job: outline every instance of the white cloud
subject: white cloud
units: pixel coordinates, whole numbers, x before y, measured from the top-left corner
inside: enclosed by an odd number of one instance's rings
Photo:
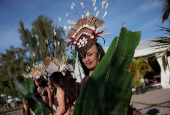
[[[158,6],[158,2],[156,0],[155,2],[151,1],[146,1],[148,2],[143,2],[139,7],[139,11],[144,12],[146,12],[152,10],[156,8],[157,10]]]
[[[147,28],[151,26],[157,26],[157,25],[160,21],[160,19],[159,18],[155,18],[155,19],[149,21],[139,28],[137,29],[140,30]]]

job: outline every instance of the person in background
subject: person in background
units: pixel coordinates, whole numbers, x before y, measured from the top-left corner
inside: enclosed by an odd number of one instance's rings
[[[61,72],[54,72],[50,77],[50,81],[56,90],[56,94],[54,95],[54,99],[53,104],[57,107],[57,111],[56,115],[61,115],[65,114],[65,115],[69,114],[70,115],[71,109],[72,106],[74,101],[75,101],[75,97],[74,92],[72,87],[69,83],[67,79],[65,78]]]
[[[4,100],[4,109],[6,112],[7,107],[6,100]]]
[[[8,103],[7,108],[11,109],[11,105],[10,104],[12,100],[11,98],[7,100]]]
[[[17,105],[18,107],[19,105],[19,101],[18,97],[15,98]]]
[[[34,93],[35,95],[40,102],[44,105],[51,111],[52,111],[52,105],[51,92],[47,84],[47,81],[41,76],[40,78],[36,79],[35,78],[35,83],[37,87],[37,91],[35,88]]]
[[[23,114],[26,115],[30,115],[31,111],[30,113],[30,109],[27,103],[28,102],[23,99],[22,100],[23,104]]]

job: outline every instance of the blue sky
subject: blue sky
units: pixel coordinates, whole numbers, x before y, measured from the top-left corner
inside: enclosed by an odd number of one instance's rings
[[[81,18],[81,14],[83,14],[83,10],[79,2],[83,2],[86,9],[86,12],[90,10],[90,14],[96,15],[91,9],[93,8],[91,0],[0,0],[0,41],[1,39],[0,46],[0,53],[5,53],[5,49],[8,49],[12,45],[15,47],[21,47],[20,36],[18,32],[19,24],[20,19],[24,24],[25,28],[32,29],[31,23],[36,20],[38,16],[42,14],[50,18],[54,21],[54,25],[59,24],[57,25],[63,26],[63,24],[67,24],[67,20],[66,13],[69,12],[71,20],[75,20],[77,22],[78,19]],[[103,47],[109,46],[112,40],[116,36],[118,36],[122,24],[123,22],[125,27],[129,30],[136,31],[141,31],[141,40],[146,40],[155,38],[159,36],[166,36],[162,32],[158,31],[160,26],[169,27],[169,24],[167,20],[162,26],[161,13],[162,15],[160,4],[158,0],[107,0],[109,4],[107,11],[108,13],[103,20],[105,21],[104,25],[107,30],[111,33],[109,38],[105,38],[106,42],[105,45],[102,40],[98,40],[99,44],[100,42]],[[96,6],[101,10],[101,4],[102,0],[97,0]],[[73,1],[75,3],[75,7],[71,11],[71,5]],[[75,19],[74,13],[77,9],[78,14]],[[61,18],[61,22],[58,21],[59,18]]]

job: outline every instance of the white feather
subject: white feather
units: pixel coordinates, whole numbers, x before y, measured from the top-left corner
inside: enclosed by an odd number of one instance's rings
[[[54,46],[56,47],[56,39],[54,42]]]
[[[94,7],[94,13],[97,9],[97,7]]]
[[[56,32],[54,32],[54,36],[56,36]]]
[[[96,2],[96,0],[94,0],[93,3],[93,8],[95,6]]]
[[[70,24],[71,22],[70,18],[67,22],[68,23]]]
[[[96,18],[97,17],[99,13],[99,9],[96,14]]]
[[[105,8],[106,10],[109,4],[107,1]]]
[[[85,12],[85,8],[86,7],[82,6],[84,12]]]
[[[67,26],[64,25],[64,30],[67,30]]]
[[[72,2],[72,6],[75,6],[75,4],[76,3]]]
[[[55,28],[54,27],[53,32],[55,32]]]
[[[88,12],[87,10],[86,16],[89,16],[90,14],[89,10]]]
[[[84,4],[82,1],[81,3],[82,7]]]
[[[35,36],[37,39],[38,41],[38,35],[35,35]]]
[[[68,19],[69,16],[69,13],[67,11],[66,15]]]
[[[107,15],[107,11],[106,10],[103,16],[103,18]]]
[[[104,26],[100,26],[102,27],[98,27],[96,30],[96,33],[98,33],[104,30],[105,27]]]
[[[98,33],[102,31],[104,32],[100,34],[100,36],[109,35],[111,33],[108,31],[106,31],[104,26],[100,26],[102,27],[99,27],[96,29],[96,33]]]
[[[76,22],[74,20],[69,23],[71,24],[76,24]]]
[[[102,1],[102,7],[101,11],[103,9],[104,5],[106,2],[107,1]]]

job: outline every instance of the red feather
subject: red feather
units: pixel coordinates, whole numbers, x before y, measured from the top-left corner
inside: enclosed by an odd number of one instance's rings
[[[72,49],[72,45],[76,45],[74,43],[74,41],[77,41],[73,38],[71,38],[71,41],[67,44],[67,48],[70,44]]]

